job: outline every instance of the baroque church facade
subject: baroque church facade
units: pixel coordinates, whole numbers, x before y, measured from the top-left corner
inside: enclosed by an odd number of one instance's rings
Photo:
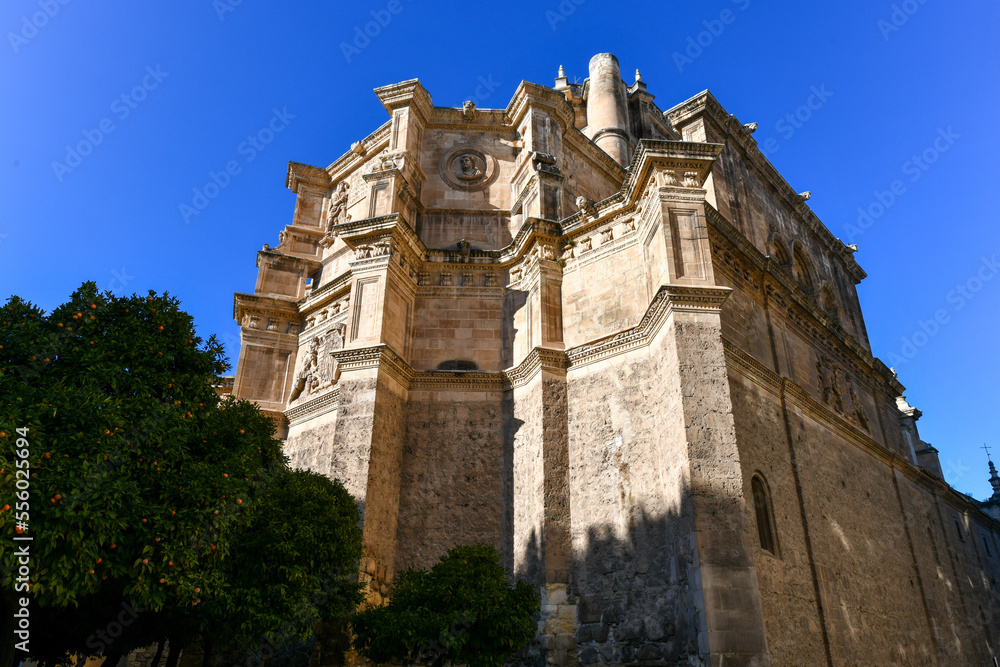
[[[255,402],[275,418],[292,464],[342,479],[362,509],[366,557],[360,568],[372,603],[382,603],[401,569],[431,566],[454,544],[492,543],[511,574],[537,584],[543,601],[539,636],[522,658],[529,665],[992,665],[1000,650],[1000,514],[956,492],[944,481],[936,450],[921,440],[902,385],[870,348],[855,286],[865,277],[852,248],[837,240],[758,150],[753,124],[743,125],[706,91],[663,112],[639,75],[627,85],[612,54],[597,54],[583,84],[571,83],[561,70],[553,87],[522,82],[505,109],[436,107],[417,79],[374,90],[391,118],[326,168],[290,162],[286,185],[298,196],[292,221],[258,254],[255,290],[235,295],[234,315],[242,327],[242,345],[232,392]]]

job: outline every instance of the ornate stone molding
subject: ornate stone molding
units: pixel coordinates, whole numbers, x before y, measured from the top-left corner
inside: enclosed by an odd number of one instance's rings
[[[339,387],[334,387],[333,389],[319,396],[292,408],[285,410],[284,415],[288,421],[289,425],[293,426],[308,420],[338,409],[339,405]]]
[[[638,325],[604,338],[567,350],[570,368],[586,365],[648,346],[671,312],[719,313],[723,303],[728,297],[732,290],[726,287],[716,287],[665,285],[658,290]]]

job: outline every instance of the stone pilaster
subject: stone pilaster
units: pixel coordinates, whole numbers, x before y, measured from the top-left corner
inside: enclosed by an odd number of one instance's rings
[[[742,476],[721,334],[721,306],[729,292],[728,288],[692,286],[670,286],[668,290],[670,301],[667,340],[676,347],[676,369],[667,369],[675,373],[681,389],[681,402],[687,446],[690,491],[694,517],[698,567],[694,570],[704,612],[699,650],[715,666],[747,665],[762,666],[769,664],[762,610],[743,489]]]

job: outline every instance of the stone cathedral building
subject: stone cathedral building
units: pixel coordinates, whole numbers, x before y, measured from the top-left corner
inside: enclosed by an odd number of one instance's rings
[[[429,567],[454,544],[495,544],[511,574],[538,584],[543,601],[539,640],[523,656],[532,664],[679,665],[992,665],[1000,652],[1000,523],[945,483],[935,449],[921,440],[901,382],[871,351],[855,288],[865,275],[849,247],[829,231],[756,147],[753,124],[740,123],[707,91],[662,111],[639,74],[626,84],[613,54],[598,54],[581,85],[560,73],[553,87],[522,82],[505,109],[438,107],[416,79],[375,89],[390,119],[325,168],[291,162],[286,179],[298,202],[276,245],[258,252],[256,288],[234,298],[243,341],[233,391],[274,415],[291,462],[343,480],[362,508],[367,557],[361,572],[376,603],[389,594],[394,573],[411,566]]]

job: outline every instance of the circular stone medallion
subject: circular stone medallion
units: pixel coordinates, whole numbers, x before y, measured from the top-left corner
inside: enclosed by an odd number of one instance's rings
[[[474,148],[467,146],[461,146],[453,149],[444,156],[439,165],[439,172],[444,181],[454,188],[469,191],[478,190],[486,187],[495,180],[497,173],[496,163],[493,158]]]

